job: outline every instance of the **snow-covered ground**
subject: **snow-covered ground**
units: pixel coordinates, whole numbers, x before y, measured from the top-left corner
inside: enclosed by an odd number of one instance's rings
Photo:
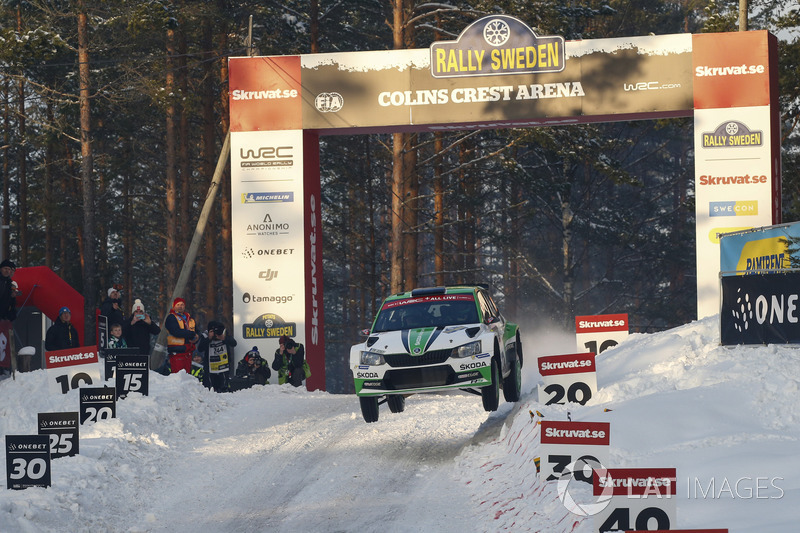
[[[192,376],[150,374],[150,396],[133,395],[117,403],[117,418],[81,426],[80,455],[52,460],[52,487],[0,491],[0,532],[162,532],[298,531],[335,532],[592,531],[593,519],[571,514],[559,500],[555,483],[540,483],[533,459],[539,455],[539,411],[547,420],[578,420],[611,423],[610,467],[673,467],[677,468],[677,528],[727,528],[732,532],[794,531],[800,514],[800,400],[800,348],[791,346],[719,347],[717,318],[709,318],[658,334],[635,335],[597,358],[598,394],[588,405],[544,406],[536,401],[536,356],[575,352],[575,336],[524,333],[523,399],[515,405],[504,403],[496,413],[485,414],[478,396],[461,393],[410,396],[404,413],[393,414],[383,405],[378,423],[364,424],[355,396],[310,392],[276,384],[224,395],[207,391]],[[37,371],[0,381],[0,435],[36,434],[37,412],[78,411],[78,391],[62,395],[49,392],[45,371]],[[716,483],[713,493],[706,490],[713,479]],[[1,480],[6,487],[5,460]]]

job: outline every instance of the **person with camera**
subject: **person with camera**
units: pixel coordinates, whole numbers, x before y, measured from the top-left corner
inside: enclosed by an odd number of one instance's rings
[[[267,362],[261,357],[257,346],[254,346],[239,363],[236,370],[236,375],[232,383],[231,389],[242,389],[251,387],[254,385],[266,385],[271,376],[271,372]]]
[[[275,353],[275,358],[272,364],[272,369],[278,371],[279,380],[279,384],[289,383],[296,387],[301,386],[305,377],[304,364],[305,358],[303,345],[296,342],[288,336],[284,335],[279,338],[279,347]]]
[[[233,337],[228,335],[225,326],[217,321],[210,321],[206,330],[201,337],[197,349],[198,353],[202,356],[204,369],[204,385],[208,388],[212,388],[216,392],[224,392],[228,390],[228,386],[230,363],[233,353],[233,348],[237,343]]]
[[[137,348],[139,354],[148,355],[151,353],[151,344],[152,336],[160,333],[161,329],[157,324],[153,322],[150,316],[146,313],[145,308],[141,300],[137,298],[132,307],[131,316],[129,321],[124,322],[123,333],[125,339],[128,346]]]

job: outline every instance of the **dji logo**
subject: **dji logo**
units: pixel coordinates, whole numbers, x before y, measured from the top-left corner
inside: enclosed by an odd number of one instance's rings
[[[277,271],[273,271],[270,269],[266,271],[261,271],[259,274],[259,278],[264,280],[265,281],[270,281],[277,277],[278,273]]]

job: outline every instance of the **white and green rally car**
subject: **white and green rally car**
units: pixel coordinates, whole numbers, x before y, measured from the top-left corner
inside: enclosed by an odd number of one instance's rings
[[[500,387],[506,401],[515,402],[519,400],[521,384],[522,350],[518,325],[505,321],[484,285],[422,288],[386,297],[364,342],[351,347],[350,364],[364,419],[368,423],[378,421],[379,404],[386,402],[393,413],[403,412],[406,398],[409,394],[459,389],[481,395],[485,411],[494,411],[498,408]]]

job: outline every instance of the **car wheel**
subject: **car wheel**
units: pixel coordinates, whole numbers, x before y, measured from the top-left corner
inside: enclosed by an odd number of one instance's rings
[[[500,379],[501,379],[498,361],[495,357],[491,362],[491,368],[492,384],[481,388],[481,393],[484,410],[489,412],[496,411],[499,405],[499,399],[500,395],[499,391],[500,387]]]
[[[379,416],[379,405],[377,397],[359,397],[362,414],[365,422],[369,423],[376,422]]]
[[[404,411],[405,407],[405,397],[402,395],[387,395],[387,403],[391,412],[394,413],[400,413]]]
[[[504,399],[508,402],[515,402],[519,401],[521,393],[521,365],[519,360],[515,357],[510,366],[511,368],[509,375],[504,379],[503,386],[503,393]]]
[[[521,339],[519,333],[520,332],[517,332],[516,337],[516,350],[517,358],[519,361],[519,365],[520,369],[522,368],[523,364],[523,353]]]

